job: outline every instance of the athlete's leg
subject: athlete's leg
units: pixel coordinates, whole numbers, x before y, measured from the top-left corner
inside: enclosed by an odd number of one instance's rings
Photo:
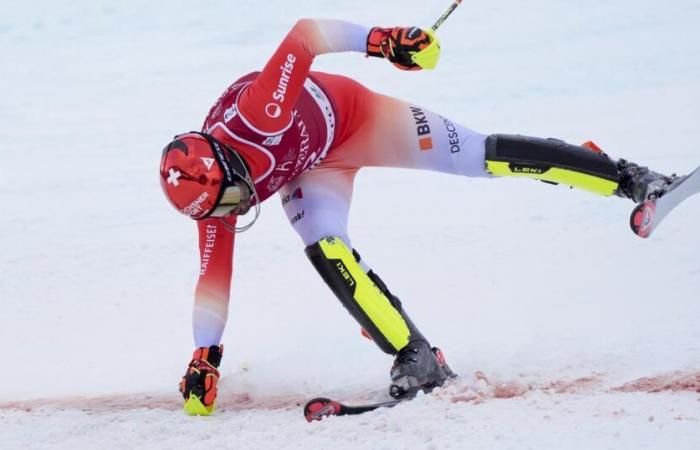
[[[361,258],[358,252],[353,249],[347,231],[347,220],[356,169],[318,167],[296,178],[282,188],[280,194],[287,217],[305,244],[307,256],[324,280],[350,313],[383,351],[394,354],[412,340],[425,340],[421,334],[404,311],[397,297],[390,292],[382,281]]]
[[[443,383],[452,373],[437,349],[431,349],[429,343],[412,322],[404,310],[398,298],[390,292],[386,285],[351,246],[347,231],[347,220],[356,168],[329,167],[321,165],[293,180],[280,191],[285,211],[292,225],[305,243],[307,256],[326,283],[354,318],[358,321],[365,331],[384,352],[397,356],[391,372],[392,380],[390,394],[397,397],[411,394],[420,389],[429,389]]]
[[[501,162],[513,173],[511,157],[563,169],[552,178],[536,177],[551,182],[566,182],[585,188],[591,184],[608,189],[610,185],[618,186],[620,182],[612,176],[611,161],[601,153],[551,140],[538,140],[477,133],[429,111],[392,98],[372,93],[348,80],[348,86],[357,96],[356,101],[347,102],[353,114],[345,113],[346,124],[342,124],[336,146],[319,166],[291,183],[282,193],[288,216],[307,246],[307,254],[326,282],[352,314],[365,328],[384,351],[398,354],[392,372],[392,396],[444,382],[447,373],[430,350],[429,345],[403,313],[401,306],[382,281],[371,277],[369,271],[349,245],[346,228],[352,180],[358,168],[371,166],[413,168],[475,177],[507,174]],[[306,197],[308,191],[317,193],[303,203],[291,206],[296,191],[300,188],[297,198]],[[382,305],[380,315],[372,311],[375,305]],[[612,194],[597,187],[593,191],[603,194]],[[370,293],[381,293],[377,302]],[[538,175],[543,174],[533,170],[528,173]],[[353,176],[337,176],[346,172]],[[344,237],[335,240],[334,235]]]
[[[531,178],[556,184],[564,184],[606,196],[616,195],[633,199],[638,202],[667,186],[671,179],[624,160],[614,160],[593,145],[583,146],[571,145],[559,140],[497,134],[485,135],[459,125],[437,114],[393,98],[377,94],[360,87],[354,89],[361,98],[351,134],[329,155],[324,163],[357,167],[373,166],[410,168],[437,171],[468,176],[514,176]]]

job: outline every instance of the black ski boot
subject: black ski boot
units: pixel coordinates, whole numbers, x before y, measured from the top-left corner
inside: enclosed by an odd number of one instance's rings
[[[436,347],[431,348],[425,340],[410,341],[405,347],[398,352],[391,370],[392,383],[390,387],[390,395],[397,399],[414,395],[421,390],[429,392],[434,388],[443,385],[447,378],[457,377],[447,364],[441,351]]]
[[[647,200],[660,197],[666,192],[672,183],[678,179],[677,175],[666,176],[650,170],[646,167],[642,167],[634,163],[621,159],[618,162],[618,169],[620,172],[620,180],[617,195],[621,197],[632,199],[636,203],[641,203]]]

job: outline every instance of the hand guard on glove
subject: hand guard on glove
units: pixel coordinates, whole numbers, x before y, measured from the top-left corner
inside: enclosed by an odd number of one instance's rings
[[[410,70],[433,69],[437,63],[440,52],[440,46],[433,32],[424,30],[417,27],[401,27],[387,28],[375,27],[370,30],[367,41],[367,56],[386,58],[401,70]]]
[[[195,350],[193,357],[184,376],[182,378],[179,385],[179,389],[182,394],[185,401],[184,410],[191,415],[210,415],[214,411],[217,392],[217,384],[220,376],[218,371],[223,351],[223,345],[218,346],[202,347]]]

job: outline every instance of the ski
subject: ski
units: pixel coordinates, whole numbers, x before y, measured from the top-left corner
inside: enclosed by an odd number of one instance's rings
[[[304,407],[304,416],[308,422],[319,421],[326,417],[335,416],[357,415],[372,411],[381,408],[391,408],[403,402],[410,400],[415,397],[409,397],[382,402],[360,405],[350,406],[337,401],[326,398],[320,397],[308,401]]]
[[[630,216],[630,225],[634,233],[642,238],[648,238],[670,212],[687,198],[699,192],[700,192],[700,167],[687,176],[680,178],[672,183],[669,189],[661,194],[658,198],[650,199],[637,205]]]

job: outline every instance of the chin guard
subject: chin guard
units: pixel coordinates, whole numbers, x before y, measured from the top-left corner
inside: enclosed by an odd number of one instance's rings
[[[567,185],[605,196],[611,196],[618,190],[620,178],[617,164],[604,153],[587,148],[577,146],[555,139],[545,139],[511,135],[496,134],[488,136],[486,143],[486,167],[488,172],[497,176],[527,177],[550,183]]]
[[[372,270],[366,271],[360,263],[361,259],[358,253],[351,250],[339,237],[326,237],[306,248],[305,252],[318,272],[344,306],[383,351],[389,354],[395,354],[412,340],[424,338],[403,310],[399,299],[391,293],[381,279]]]

